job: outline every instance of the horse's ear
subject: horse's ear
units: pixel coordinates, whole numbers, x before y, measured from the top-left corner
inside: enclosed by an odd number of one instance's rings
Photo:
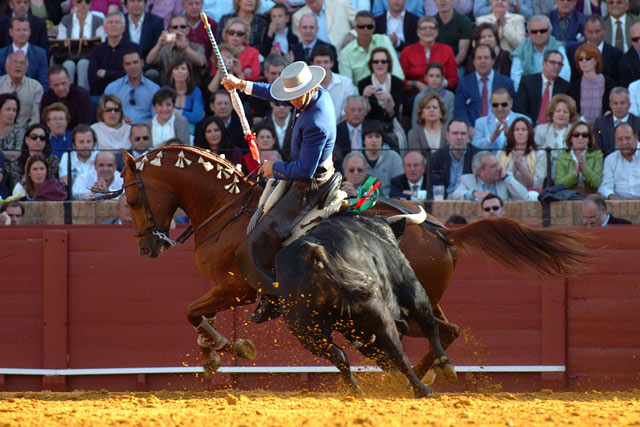
[[[122,149],[121,151],[124,161],[125,166],[131,170],[133,173],[136,170],[135,159],[127,150]]]

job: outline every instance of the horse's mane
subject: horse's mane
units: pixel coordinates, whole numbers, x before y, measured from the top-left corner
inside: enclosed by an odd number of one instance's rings
[[[224,155],[220,155],[213,153],[209,150],[197,146],[179,145],[171,145],[158,148],[135,158],[137,167],[146,157],[145,163],[150,164],[157,159],[160,153],[165,153],[182,152],[185,154],[189,153],[198,157],[195,159],[188,159],[192,162],[196,162],[195,166],[202,162],[212,162],[224,169],[228,173],[232,173],[245,183],[254,186],[254,182],[248,179],[240,168],[224,157]],[[98,193],[90,200],[95,201],[111,200],[117,198],[123,193],[124,189],[122,188],[118,190]],[[161,165],[153,165],[161,167],[166,165],[160,161]],[[144,173],[144,169],[136,168]],[[125,163],[125,169],[127,168]]]

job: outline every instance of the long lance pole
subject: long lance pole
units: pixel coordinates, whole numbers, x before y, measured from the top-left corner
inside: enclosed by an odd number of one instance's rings
[[[229,92],[234,110],[237,114],[240,120],[244,135],[245,140],[247,141],[253,158],[256,162],[260,163],[260,153],[256,141],[256,136],[250,127],[245,114],[244,109],[237,91],[234,89]],[[219,66],[227,79],[229,74],[213,34],[206,15],[203,11],[200,15],[205,27],[214,51],[216,55]]]

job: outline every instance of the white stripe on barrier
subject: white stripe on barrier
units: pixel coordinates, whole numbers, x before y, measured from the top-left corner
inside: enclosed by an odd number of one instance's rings
[[[201,367],[156,367],[122,368],[69,369],[46,369],[0,368],[0,375],[45,375],[49,376],[112,375],[161,374],[180,374],[201,373],[205,370]],[[217,372],[224,373],[250,374],[255,373],[335,373],[339,372],[337,368],[332,366],[228,366],[219,368]],[[566,372],[566,367],[562,365],[496,365],[492,366],[455,366],[456,372],[517,373]],[[355,372],[381,372],[380,368],[373,366],[352,366],[351,370]]]

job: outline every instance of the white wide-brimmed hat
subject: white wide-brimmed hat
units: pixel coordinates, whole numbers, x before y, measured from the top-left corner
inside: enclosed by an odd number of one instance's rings
[[[297,61],[284,68],[279,78],[271,85],[270,92],[275,99],[282,101],[286,101],[297,98],[303,95],[318,86],[325,76],[325,71],[322,67],[316,66],[308,66],[304,61]]]

